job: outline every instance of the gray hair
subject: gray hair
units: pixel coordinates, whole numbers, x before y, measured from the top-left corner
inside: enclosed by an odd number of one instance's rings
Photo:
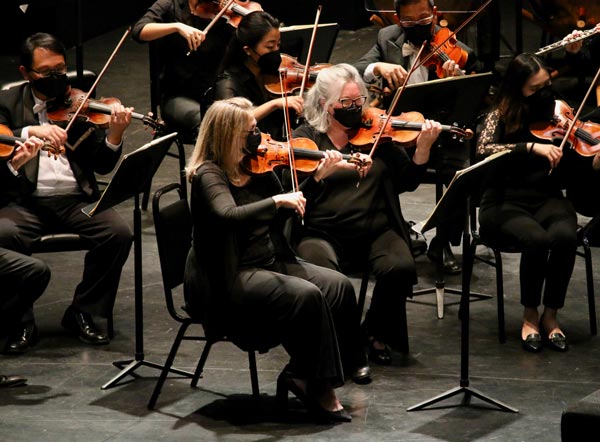
[[[341,97],[342,90],[347,83],[356,83],[359,87],[362,95],[368,96],[367,89],[359,73],[355,67],[346,63],[341,63],[319,71],[315,84],[311,87],[306,96],[304,104],[304,115],[307,122],[309,124],[318,131],[324,133],[328,130],[330,123],[330,116],[327,111],[330,105],[335,104]]]

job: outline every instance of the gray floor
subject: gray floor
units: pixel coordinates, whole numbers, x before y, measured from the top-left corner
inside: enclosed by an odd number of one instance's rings
[[[0,357],[0,373],[19,373],[29,378],[28,386],[0,391],[0,441],[131,441],[186,440],[217,441],[337,440],[356,441],[512,441],[560,441],[560,417],[567,406],[600,389],[599,364],[600,340],[590,335],[586,299],[585,270],[582,258],[578,258],[560,321],[573,347],[565,355],[546,350],[539,354],[524,353],[519,343],[521,309],[518,298],[518,256],[505,254],[506,323],[508,338],[505,344],[498,343],[495,299],[471,303],[470,327],[469,380],[472,387],[519,410],[517,414],[504,412],[475,398],[469,406],[461,406],[462,393],[423,411],[407,412],[407,408],[459,386],[461,369],[461,324],[457,316],[457,295],[447,293],[444,319],[437,319],[433,295],[418,297],[407,306],[411,349],[410,356],[395,355],[394,364],[388,367],[373,366],[374,380],[369,386],[348,384],[337,391],[342,401],[353,415],[353,422],[341,425],[313,425],[298,405],[288,417],[279,417],[274,403],[275,379],[287,360],[281,347],[257,357],[262,397],[258,406],[252,402],[246,355],[227,342],[214,346],[198,389],[190,389],[188,381],[174,378],[167,381],[155,412],[146,409],[159,370],[143,366],[114,388],[100,389],[120,372],[112,362],[133,359],[135,352],[133,251],[125,267],[114,313],[116,336],[109,346],[93,349],[77,341],[60,328],[60,319],[82,272],[83,252],[42,255],[52,267],[53,278],[45,294],[35,306],[41,341],[28,354],[17,357]],[[162,364],[177,330],[165,309],[151,212],[142,213],[142,244],[144,331],[142,360]],[[115,96],[144,114],[149,108],[147,48],[127,40],[98,87],[98,96]],[[331,62],[352,61],[372,44],[376,28],[341,32]],[[85,43],[86,68],[99,72],[125,29],[120,29]],[[434,186],[424,183],[415,192],[401,196],[406,219],[422,221],[434,206]],[[474,269],[473,290],[494,294],[495,281],[493,269],[479,262]],[[153,191],[177,179],[177,160],[166,157],[154,180]],[[176,366],[192,370],[202,349],[195,343],[183,343]],[[140,122],[133,122],[127,134],[127,150],[132,150],[153,138]],[[432,288],[435,274],[432,264],[423,256],[418,257],[419,288]],[[17,78],[14,59],[4,58],[0,75],[5,82]],[[132,219],[133,202],[128,201],[116,207],[126,219]],[[446,278],[448,288],[460,289],[460,276]],[[509,16],[504,26],[509,43],[514,37]],[[535,49],[539,38],[533,35],[525,43]],[[593,250],[594,260],[600,262],[599,252]],[[600,276],[596,265],[595,280]]]

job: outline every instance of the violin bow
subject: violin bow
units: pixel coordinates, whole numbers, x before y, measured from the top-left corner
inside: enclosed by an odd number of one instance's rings
[[[295,156],[293,151],[291,125],[290,121],[288,101],[284,82],[287,81],[286,73],[285,69],[280,69],[279,72],[280,85],[285,104],[284,108],[284,117],[285,133],[288,145],[288,152],[292,184],[292,192],[297,192],[299,188],[297,172],[295,165]],[[302,225],[304,225],[304,219],[301,218]]]
[[[286,73],[285,69],[280,69],[279,74],[280,86],[282,91],[282,95],[285,103],[284,108],[284,121],[285,135],[287,140],[289,153],[288,152],[289,158],[290,169],[292,180],[292,191],[295,192],[298,190],[298,181],[297,172],[295,166],[295,160],[294,153],[292,147],[292,136],[288,102],[285,86],[286,77]]]
[[[567,142],[569,137],[572,132],[585,104],[591,92],[596,85],[600,76],[600,68],[599,68],[584,97],[579,107],[564,136],[560,145],[560,149],[563,150]]]
[[[378,145],[382,135],[391,118],[392,113],[407,85],[408,81],[410,77],[418,67],[418,63],[414,63],[407,75],[401,87],[397,89],[393,99],[388,109],[387,115],[384,122],[381,126],[369,154],[369,158],[372,158]],[[418,60],[427,42],[425,40],[420,48],[416,59]]]
[[[474,11],[472,15],[465,20],[461,25],[457,27],[455,31],[449,33],[449,34],[441,43],[434,47],[432,49],[428,55],[421,61],[418,63],[419,67],[425,64],[430,58],[434,56],[449,39],[453,37],[484,10],[494,0],[487,0],[486,3],[482,4],[478,9]],[[434,13],[435,15],[437,10],[434,6]]]
[[[229,0],[225,5],[215,16],[204,29],[202,32],[206,34],[215,24],[218,20],[229,8],[234,2],[236,0]],[[189,56],[192,52],[191,50],[187,52],[186,56]]]
[[[131,29],[130,26],[125,32],[121,39],[115,48],[107,61],[101,71],[96,78],[94,82],[86,94],[73,115],[70,120],[65,129],[67,132],[72,126],[78,116],[91,95],[110,64],[114,58],[116,54],[123,44],[127,36],[130,33]],[[72,150],[75,147],[70,146]]]
[[[299,97],[302,98],[303,94],[309,74],[309,69],[312,57],[312,53],[315,41],[316,33],[318,26],[320,15],[322,9],[322,5],[319,5],[317,9],[315,21],[312,33],[308,51],[307,58],[305,64],[305,69],[301,84],[299,93]]]

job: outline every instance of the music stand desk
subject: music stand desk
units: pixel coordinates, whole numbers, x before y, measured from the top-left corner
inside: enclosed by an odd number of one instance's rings
[[[96,213],[108,209],[134,197],[133,219],[134,223],[134,269],[135,291],[135,338],[136,344],[134,360],[112,362],[115,366],[122,369],[120,373],[103,385],[101,389],[106,389],[115,385],[124,377],[129,374],[136,377],[134,371],[141,366],[146,366],[162,370],[164,366],[144,360],[143,335],[143,303],[141,229],[141,212],[139,198],[139,194],[144,192],[161,163],[177,133],[172,133],[155,139],[130,153],[123,155],[111,180],[98,201],[83,208],[82,212],[91,218]],[[172,372],[188,377],[194,374],[173,368]]]
[[[398,115],[403,112],[419,112],[429,119],[437,121],[443,124],[454,125],[462,128],[467,127],[474,130],[474,123],[481,108],[481,104],[491,85],[494,75],[490,72],[476,74],[451,77],[414,84],[406,87],[391,115]],[[462,290],[446,287],[442,260],[441,264],[436,262],[436,279],[434,287],[417,290],[413,293],[413,297],[435,293],[436,297],[437,315],[440,320],[444,317],[445,294],[462,295]],[[443,133],[438,140],[438,144],[431,149],[451,149],[455,146],[441,146],[446,135],[453,137],[455,135]],[[473,302],[488,299],[492,296],[479,293],[472,293]],[[436,202],[440,200],[442,195],[440,179],[438,175],[436,187]],[[419,222],[414,230],[418,231]]]
[[[503,151],[492,155],[478,163],[456,172],[446,191],[432,212],[423,225],[422,231],[426,231],[435,227],[440,223],[444,222],[448,210],[452,210],[458,203],[465,206],[465,214],[463,236],[463,262],[462,285],[459,315],[461,323],[461,365],[459,386],[451,389],[441,394],[407,409],[407,411],[421,410],[438,402],[461,393],[466,394],[461,405],[469,405],[471,396],[476,397],[502,410],[517,413],[518,410],[495,399],[488,397],[480,391],[469,386],[469,343],[470,287],[472,264],[474,259],[470,245],[470,227],[469,200],[472,193],[480,189],[483,177],[490,169],[508,157],[509,151]]]

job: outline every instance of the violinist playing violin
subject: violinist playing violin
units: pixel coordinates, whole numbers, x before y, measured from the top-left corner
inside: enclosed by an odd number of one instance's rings
[[[361,169],[351,168],[341,158],[342,153],[349,153],[354,149],[349,141],[354,129],[360,127],[363,109],[367,99],[367,88],[355,67],[349,64],[338,64],[320,71],[315,84],[307,93],[305,105],[305,122],[293,132],[293,138],[304,137],[313,140],[320,149],[331,153],[319,168],[301,184],[307,200],[303,226],[298,226],[298,233],[294,235],[297,253],[309,262],[344,272],[361,270],[368,266],[377,279],[370,306],[362,326],[367,339],[370,359],[379,364],[391,364],[390,348],[405,352],[409,350],[406,316],[406,298],[412,296],[412,287],[417,281],[415,264],[410,247],[410,237],[401,210],[399,194],[416,189],[424,175],[431,147],[441,132],[441,125],[437,122],[426,120],[416,138],[414,155],[410,159],[405,149],[394,142],[387,142],[380,145],[372,157],[363,153],[366,166]]]
[[[41,152],[40,147],[15,150],[14,156],[0,166],[0,246],[30,256],[32,244],[44,234],[51,232],[79,233],[91,246],[86,256],[82,280],[76,287],[72,302],[63,316],[62,325],[88,345],[109,344],[109,336],[95,325],[93,317],[109,317],[112,311],[123,265],[128,258],[133,236],[129,224],[113,209],[104,210],[89,218],[80,209],[100,198],[95,173],[108,174],[114,169],[121,155],[124,133],[131,121],[132,109],[117,103],[111,104],[111,112],[108,128],[104,130],[78,118],[67,131],[58,125],[48,123],[48,108],[60,107],[68,93],[66,51],[62,43],[54,36],[44,33],[36,33],[27,38],[22,45],[19,70],[26,82],[0,93],[0,124],[6,125],[18,136],[26,138],[33,135],[59,147],[66,146],[66,152],[53,157]],[[32,309],[22,317],[14,348],[26,349],[35,341],[36,329]]]
[[[552,142],[535,137],[530,128],[533,123],[552,121],[555,113],[555,98],[548,69],[543,64],[540,58],[533,54],[522,53],[509,62],[497,99],[478,131],[477,155],[481,159],[497,152],[508,150],[507,161],[501,163],[487,175],[483,183],[479,213],[480,233],[483,238],[503,246],[515,246],[521,250],[520,275],[521,303],[524,309],[521,336],[522,347],[529,352],[539,352],[546,346],[561,353],[568,349],[568,341],[558,322],[558,311],[564,307],[570,278],[574,267],[577,244],[577,215],[571,202],[562,194],[572,174],[573,156],[580,156],[573,148],[561,150],[559,140]],[[587,158],[587,167],[591,173],[600,168],[600,156],[597,154]],[[541,315],[538,308],[543,304]]]
[[[281,63],[279,21],[268,13],[260,11],[255,11],[245,16],[241,21],[224,58],[222,69],[215,86],[215,99],[224,99],[239,96],[247,98],[256,106],[253,112],[259,127],[263,133],[268,133],[276,140],[284,140],[284,111],[286,103],[290,110],[291,119],[295,120],[294,115],[302,114],[303,106],[303,99],[298,96],[291,96],[285,97],[272,95],[264,86],[267,79],[279,78],[279,70]]]
[[[411,67],[417,62],[416,57],[423,42],[427,41],[427,46],[423,53],[427,55],[437,33],[443,28],[438,27],[433,0],[395,0],[394,4],[398,23],[381,29],[378,34],[377,43],[354,64],[367,84],[378,85],[378,89],[383,91],[387,88],[392,92],[402,86]],[[434,169],[443,183],[447,186],[456,171],[467,166],[470,156],[468,143],[460,143],[447,137],[440,137],[439,143],[440,148],[433,149],[429,166]],[[408,80],[408,84],[420,83],[440,78],[462,75],[466,72],[478,71],[480,67],[474,52],[460,41],[456,41],[456,47],[461,50],[463,59],[467,56],[466,63],[462,67],[452,57],[443,62],[435,56],[430,59],[436,61],[436,65],[422,66],[415,70]],[[449,222],[450,230],[437,229],[436,236],[429,242],[428,257],[435,262],[442,260],[445,273],[452,274],[460,273],[461,268],[454,255],[450,244],[459,245],[461,238],[461,213],[456,213],[456,222]],[[381,104],[385,107],[392,98],[382,94]]]
[[[203,32],[214,16],[214,0],[156,0],[132,27],[132,38],[139,42],[154,42],[158,63],[161,116],[169,128],[180,133],[184,139],[193,144],[197,136],[202,114],[212,102],[212,87],[216,78],[222,56],[235,29],[222,16],[207,33]]]
[[[250,152],[256,152],[262,138],[252,111],[252,103],[243,97],[217,101],[211,106],[201,124],[199,137],[187,168],[187,175],[191,183],[191,208],[194,230],[192,247],[188,256],[185,272],[184,292],[188,313],[205,317],[204,326],[208,336],[221,337],[224,333],[241,348],[250,343],[267,350],[281,342],[291,359],[277,380],[277,398],[282,409],[287,406],[288,390],[296,395],[318,420],[329,422],[351,421],[351,417],[338,401],[334,389],[344,383],[344,375],[349,377],[359,367],[360,382],[370,381],[370,372],[359,336],[356,299],[353,287],[349,279],[340,273],[299,260],[291,248],[284,233],[284,225],[290,216],[303,215],[306,201],[301,191],[284,193],[280,181],[272,171],[253,175],[242,167],[242,159]]]

